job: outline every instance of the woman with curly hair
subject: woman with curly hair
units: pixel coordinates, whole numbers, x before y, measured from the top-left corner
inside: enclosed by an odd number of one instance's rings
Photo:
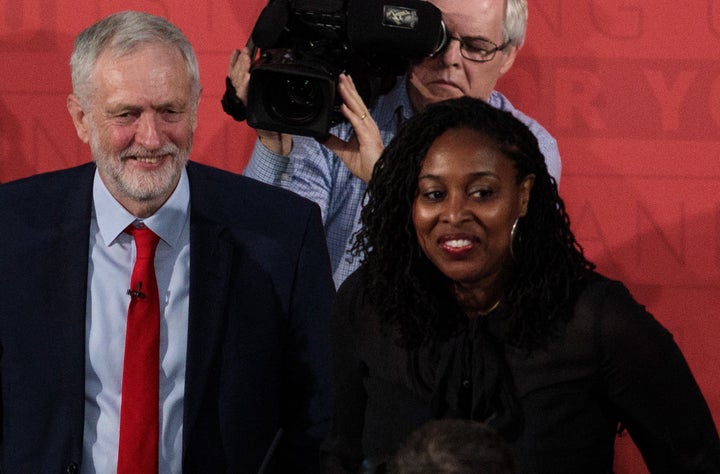
[[[630,294],[623,284],[596,273],[571,232],[569,219],[533,134],[519,120],[476,99],[462,98],[433,104],[405,124],[377,162],[367,193],[354,251],[363,257],[363,265],[339,288],[334,320],[336,406],[332,432],[323,449],[327,472],[379,472],[411,431],[434,418],[462,418],[485,422],[511,443],[519,473],[612,473],[615,434],[627,428],[652,472],[720,472],[720,441],[710,412],[686,362],[671,335]]]

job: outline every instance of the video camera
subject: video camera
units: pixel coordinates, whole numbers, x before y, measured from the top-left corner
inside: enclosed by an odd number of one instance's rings
[[[421,0],[270,0],[261,13],[253,29],[250,41],[254,58],[250,73],[247,105],[234,99],[234,90],[228,79],[223,109],[237,120],[245,118],[251,127],[299,135],[319,137],[326,135],[331,127],[343,120],[340,110],[341,100],[336,92],[339,73],[350,74],[364,102],[370,107],[381,93],[387,92],[396,76],[405,72],[412,61],[426,57],[440,50],[446,39],[440,11],[429,2]]]

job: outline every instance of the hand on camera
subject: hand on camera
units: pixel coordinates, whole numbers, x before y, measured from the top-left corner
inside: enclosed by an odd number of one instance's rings
[[[251,51],[247,46],[240,50],[235,49],[230,56],[227,79],[230,83],[226,92],[226,96],[223,100],[223,106],[226,112],[239,121],[245,120],[246,116],[246,107],[248,99],[248,92],[250,77],[250,69],[252,62]],[[266,148],[274,153],[285,156],[289,155],[292,145],[292,138],[290,135],[268,130],[255,129],[258,137],[261,142]],[[230,90],[230,84],[234,90],[235,97],[226,97]]]
[[[338,155],[343,162],[354,175],[365,182],[369,181],[375,164],[384,150],[384,145],[377,124],[371,116],[365,104],[359,94],[350,76],[341,73],[338,83],[338,90],[343,100],[341,111],[344,117],[350,122],[354,131],[347,143],[336,136],[331,135],[319,141]]]
[[[236,92],[237,98],[245,104],[247,104],[248,90],[248,86],[250,78],[250,68],[252,61],[250,50],[247,46],[241,50],[235,49],[231,54],[229,62],[228,75]]]

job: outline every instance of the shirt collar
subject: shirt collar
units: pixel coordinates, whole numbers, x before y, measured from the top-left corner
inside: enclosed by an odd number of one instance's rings
[[[189,216],[189,206],[190,200],[189,183],[186,170],[183,168],[178,184],[168,200],[150,217],[141,220],[130,213],[112,196],[100,177],[97,169],[95,173],[93,187],[93,210],[94,216],[97,221],[100,233],[107,246],[111,245],[119,235],[123,233],[126,228],[137,221],[141,222],[152,230],[167,244],[172,247],[176,246]]]
[[[409,120],[415,113],[412,104],[410,100],[407,85],[409,78],[409,74],[395,78],[396,82],[393,88],[379,99],[376,106],[377,114],[373,114],[386,123],[377,123],[381,129],[388,129],[390,122],[398,117],[402,121]],[[507,99],[495,90],[492,90],[487,102],[494,107],[504,110]]]
[[[377,113],[373,115],[384,121],[384,123],[377,123],[381,129],[390,129],[392,122],[397,121],[399,117],[401,121],[405,121],[414,115],[414,113],[407,90],[407,86],[408,76],[400,76],[396,78],[395,84],[392,89],[378,99],[376,106]]]

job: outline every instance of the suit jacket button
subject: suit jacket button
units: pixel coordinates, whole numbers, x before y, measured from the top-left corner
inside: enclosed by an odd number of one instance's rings
[[[64,472],[66,473],[64,474],[74,474],[78,473],[78,464],[74,462],[70,462],[66,467]]]

